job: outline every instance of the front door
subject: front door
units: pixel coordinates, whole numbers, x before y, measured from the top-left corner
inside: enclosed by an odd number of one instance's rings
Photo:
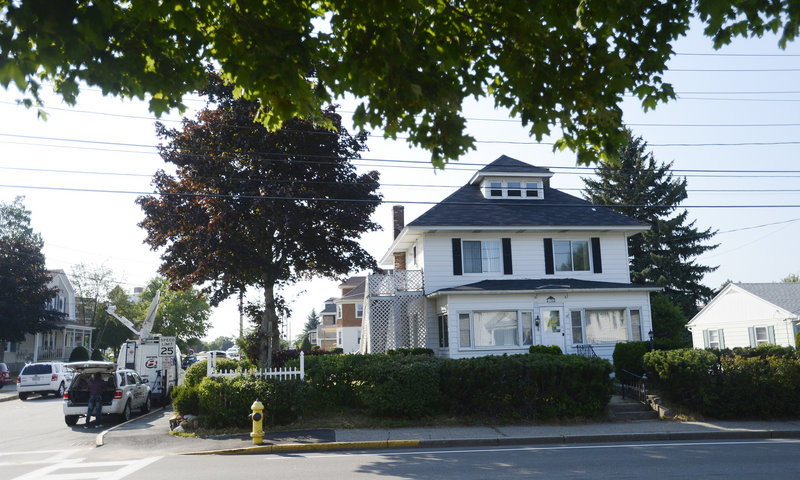
[[[565,349],[565,338],[563,328],[563,312],[560,307],[556,308],[551,307],[547,308],[542,308],[540,312],[541,317],[540,322],[542,345],[556,345],[560,347],[563,353]]]

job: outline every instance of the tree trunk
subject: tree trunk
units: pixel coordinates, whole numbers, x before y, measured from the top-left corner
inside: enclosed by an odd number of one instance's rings
[[[275,310],[274,283],[265,277],[263,280],[264,296],[264,309],[259,327],[259,367],[263,368],[272,369],[273,334],[277,320],[277,314]]]

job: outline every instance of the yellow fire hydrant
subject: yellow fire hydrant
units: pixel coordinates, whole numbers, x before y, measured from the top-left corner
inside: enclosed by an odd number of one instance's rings
[[[257,399],[251,406],[252,413],[250,415],[253,425],[253,430],[250,435],[253,440],[253,444],[261,444],[264,435],[263,424],[263,413],[264,405]]]

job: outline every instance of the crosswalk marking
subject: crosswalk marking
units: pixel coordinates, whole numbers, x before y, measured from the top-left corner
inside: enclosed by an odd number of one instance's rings
[[[62,459],[54,463],[17,477],[11,480],[88,480],[92,479],[103,480],[119,480],[164,457],[158,456],[136,460],[124,461],[84,462],[85,458]],[[76,472],[77,468],[82,471]],[[90,469],[94,471],[85,471]]]

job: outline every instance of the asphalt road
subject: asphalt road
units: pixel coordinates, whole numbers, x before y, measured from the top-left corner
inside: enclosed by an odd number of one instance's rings
[[[68,427],[64,424],[60,399],[35,397],[25,402],[17,399],[0,403],[0,480],[25,480],[79,478],[117,479],[188,478],[195,480],[229,478],[245,478],[295,479],[299,477],[339,479],[425,479],[456,478],[460,480],[563,478],[619,479],[662,478],[789,479],[800,478],[800,440],[765,440],[666,442],[634,442],[626,444],[567,444],[512,447],[493,447],[351,451],[257,455],[236,455],[192,456],[167,454],[156,446],[129,445],[94,447],[98,430],[86,430],[81,427]]]

